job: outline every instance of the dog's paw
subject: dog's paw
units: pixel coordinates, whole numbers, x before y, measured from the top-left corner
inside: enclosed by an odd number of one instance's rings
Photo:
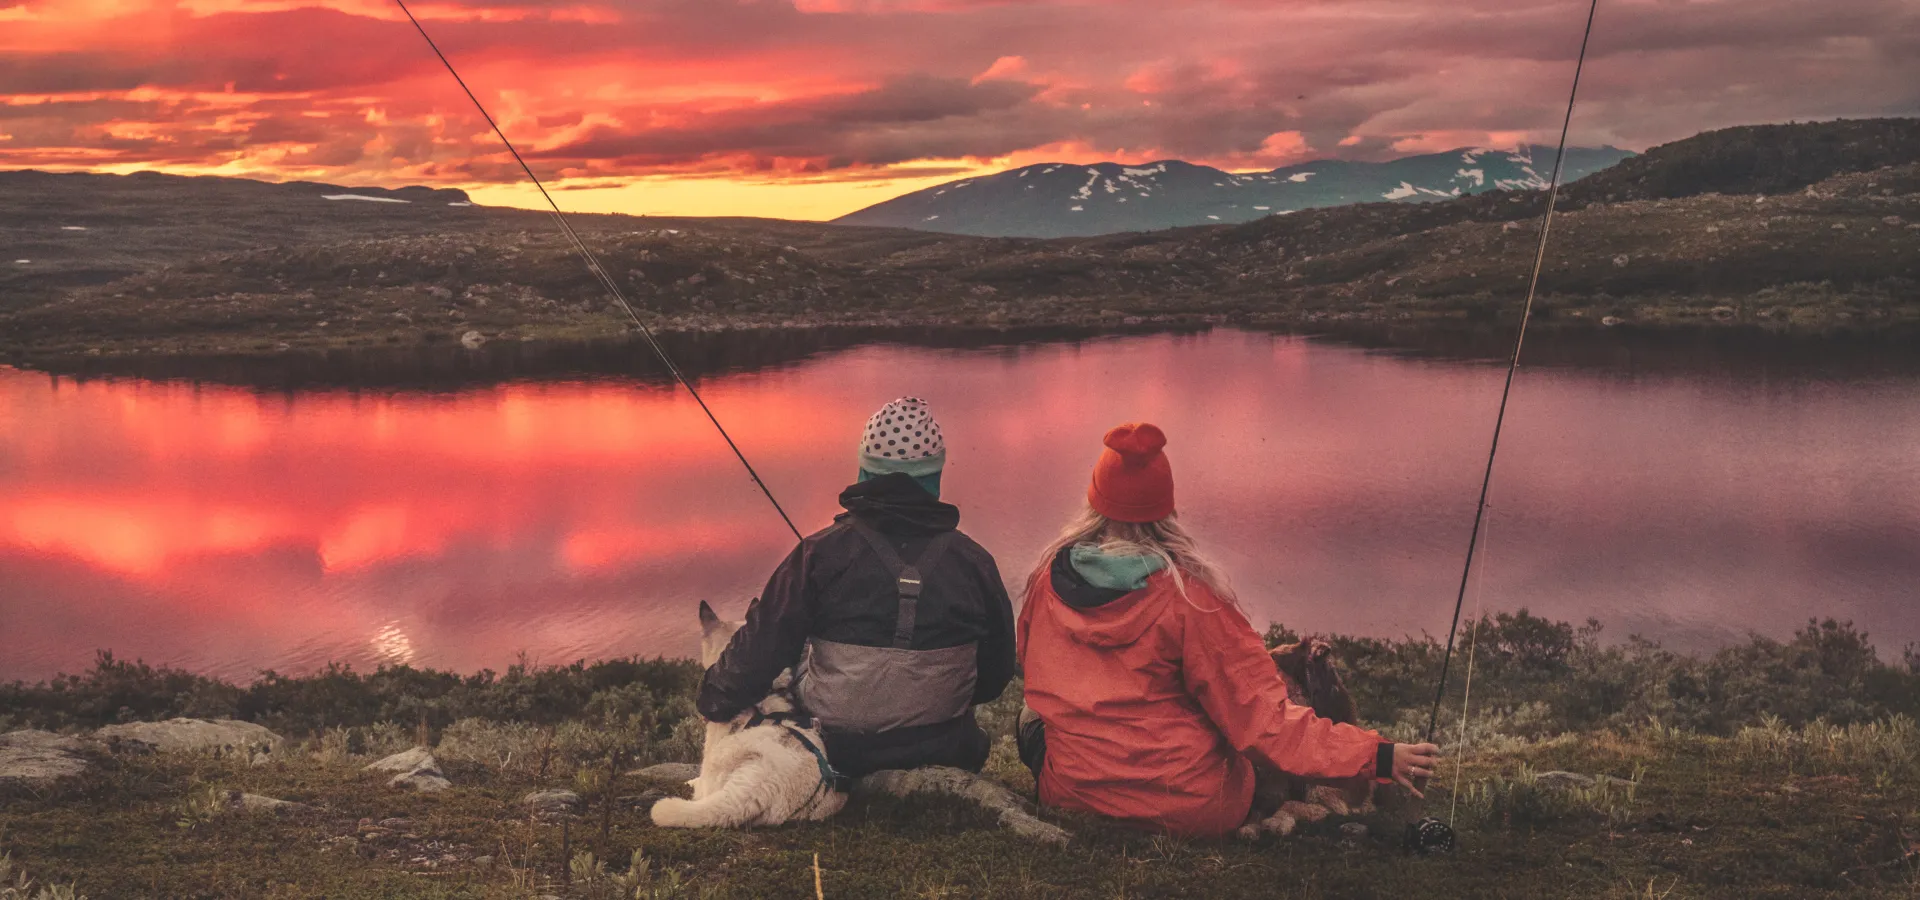
[[[1297,801],[1289,801],[1282,806],[1278,815],[1286,815],[1296,820],[1311,823],[1316,823],[1328,817],[1331,813],[1326,807],[1313,803],[1308,803]]]
[[[1323,807],[1332,814],[1338,816],[1347,816],[1354,813],[1344,791],[1329,785],[1316,785],[1308,789],[1306,796],[1306,802]]]

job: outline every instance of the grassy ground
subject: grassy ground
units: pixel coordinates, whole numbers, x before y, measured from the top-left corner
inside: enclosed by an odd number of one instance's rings
[[[812,897],[815,854],[826,897],[1362,897],[1410,895],[1497,897],[1910,897],[1920,893],[1906,818],[1920,797],[1920,781],[1892,777],[1876,762],[1849,761],[1842,749],[1892,740],[1916,748],[1910,722],[1898,736],[1882,725],[1799,753],[1765,737],[1716,738],[1649,731],[1626,735],[1582,735],[1470,754],[1458,814],[1461,847],[1454,855],[1424,859],[1405,855],[1390,841],[1413,810],[1376,814],[1369,839],[1344,843],[1333,821],[1258,843],[1169,839],[1125,832],[1074,816],[1053,817],[1077,835],[1065,849],[1035,845],[999,831],[985,815],[957,800],[857,800],[832,822],[747,831],[676,831],[651,827],[641,809],[619,802],[650,785],[625,776],[572,823],[532,821],[517,802],[528,791],[577,781],[470,763],[448,766],[456,788],[427,796],[388,788],[383,775],[360,770],[368,758],[298,748],[271,765],[251,766],[237,759],[153,756],[108,758],[87,778],[42,795],[16,795],[0,807],[0,839],[17,864],[44,882],[70,883],[88,897],[632,897],[634,884],[615,894],[638,851],[651,875],[639,897]],[[312,804],[314,813],[193,813],[211,789],[240,790]],[[1631,787],[1572,793],[1533,785],[1526,773],[1549,768],[1635,779]],[[1446,818],[1453,802],[1446,784],[1435,784],[1425,810]],[[1002,746],[993,769],[1008,771],[1010,748]],[[1778,728],[1772,738],[1799,738],[1805,733]]]
[[[1333,819],[1259,842],[1180,840],[1134,833],[1078,815],[1046,813],[1076,836],[1064,849],[1036,844],[1000,830],[986,813],[955,798],[857,798],[831,822],[746,831],[676,831],[651,827],[640,795],[658,785],[628,772],[650,762],[697,758],[699,726],[687,703],[697,671],[682,661],[625,661],[461,675],[396,668],[365,674],[336,669],[298,678],[268,674],[248,687],[104,658],[93,671],[40,684],[0,686],[0,730],[27,725],[77,731],[110,721],[224,714],[266,723],[290,739],[270,760],[97,751],[90,773],[48,789],[0,792],[0,853],[41,885],[67,886],[90,898],[189,897],[757,898],[814,896],[815,856],[824,897],[1621,897],[1920,897],[1920,729],[1914,722],[1920,655],[1884,664],[1863,635],[1841,623],[1812,623],[1786,643],[1758,638],[1701,658],[1675,654],[1643,641],[1602,645],[1597,626],[1577,628],[1520,613],[1489,616],[1463,635],[1479,643],[1471,742],[1437,777],[1424,804],[1395,804],[1361,819],[1368,835],[1354,840]],[[1404,739],[1419,731],[1439,652],[1432,639],[1332,639],[1359,707],[1388,734]],[[425,739],[455,787],[434,795],[400,791],[365,763]],[[998,742],[986,773],[1025,795],[1033,786],[1006,736],[1018,707],[1017,689],[979,714]],[[1406,823],[1423,814],[1457,821],[1460,849],[1447,857],[1414,858],[1398,845]],[[530,819],[520,798],[537,788],[571,788],[587,799],[585,813],[566,822]],[[293,814],[229,812],[218,801],[234,790],[311,805]],[[1620,779],[1572,789],[1536,777],[1552,769]],[[1441,732],[1456,736],[1455,695]]]

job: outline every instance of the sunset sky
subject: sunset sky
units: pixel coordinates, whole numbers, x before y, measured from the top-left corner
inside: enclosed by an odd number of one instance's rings
[[[568,210],[829,218],[935,182],[1042,161],[1186,159],[1244,171],[1333,156],[1375,159],[1471,144],[1501,145],[1556,137],[1586,0],[568,0],[419,0],[414,10]],[[467,188],[482,202],[528,206],[538,198],[391,0],[0,0],[0,168],[143,170],[393,186],[415,183]],[[1575,142],[1639,149],[1715,127],[1759,122],[1920,113],[1920,3],[1913,0],[1602,0]]]

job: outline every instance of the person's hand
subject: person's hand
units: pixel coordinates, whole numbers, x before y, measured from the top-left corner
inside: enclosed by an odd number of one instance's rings
[[[1430,743],[1415,744],[1394,744],[1392,780],[1405,787],[1416,797],[1424,798],[1424,794],[1416,785],[1415,779],[1424,779],[1430,777],[1437,767],[1440,757],[1440,747]]]

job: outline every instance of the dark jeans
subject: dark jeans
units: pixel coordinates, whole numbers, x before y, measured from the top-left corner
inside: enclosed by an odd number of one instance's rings
[[[910,769],[925,766],[947,766],[974,772],[981,771],[989,755],[991,741],[970,712],[947,722],[874,733],[858,733],[822,729],[827,757],[836,771],[845,776],[856,778],[877,771],[892,769]]]
[[[1044,765],[1045,749],[1045,722],[1029,709],[1023,706],[1017,725],[1015,735],[1018,754],[1021,760],[1032,773],[1037,783]]]

